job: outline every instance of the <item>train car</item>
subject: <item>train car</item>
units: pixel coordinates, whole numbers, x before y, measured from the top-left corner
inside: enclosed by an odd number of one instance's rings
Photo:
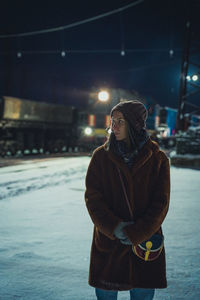
[[[0,155],[22,153],[56,152],[65,151],[70,147],[74,147],[76,144],[76,134],[74,125],[76,121],[76,111],[74,107],[70,106],[58,105],[12,97],[4,96],[0,98]]]
[[[78,135],[77,146],[79,150],[84,151],[91,151],[95,149],[97,147],[105,143],[106,140],[108,135],[108,129],[110,125],[110,116],[102,112],[94,113],[90,113],[86,111],[80,111],[78,115]]]

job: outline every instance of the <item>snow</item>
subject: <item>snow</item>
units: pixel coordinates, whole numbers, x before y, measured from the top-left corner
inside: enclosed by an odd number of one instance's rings
[[[18,299],[29,300],[45,299],[52,300],[90,300],[95,299],[93,288],[88,285],[88,277],[89,257],[92,235],[93,225],[90,219],[84,203],[84,182],[85,174],[90,158],[85,156],[76,158],[55,158],[51,160],[37,161],[27,161],[19,165],[0,168],[1,199],[0,204],[0,234],[1,238],[0,249],[0,300]],[[200,299],[200,237],[199,233],[200,223],[200,205],[199,201],[200,171],[171,167],[171,180],[172,184],[171,201],[169,212],[163,226],[167,259],[168,288],[156,291],[155,299],[169,300]],[[118,299],[123,300],[128,299],[128,292],[120,292]]]
[[[198,136],[200,133],[200,125],[196,126],[189,126],[187,130],[188,131],[180,131],[178,135],[176,136]]]
[[[189,130],[195,132],[200,132],[200,125],[196,126],[191,126],[190,125]],[[199,118],[200,118],[200,117],[199,116]]]
[[[188,159],[200,159],[200,154],[177,154],[176,151],[171,151],[169,155],[171,159],[172,158],[175,157],[179,158],[183,158],[187,160]]]
[[[69,158],[65,164],[62,158],[55,158],[53,161],[49,160],[45,160],[36,164],[32,161],[24,161],[23,165],[11,166],[4,168],[0,171],[0,184],[1,192],[0,199],[12,196],[20,195],[25,192],[40,189],[47,187],[64,184],[69,181],[78,179],[83,177],[88,164],[88,159],[86,157],[85,162],[80,158]]]

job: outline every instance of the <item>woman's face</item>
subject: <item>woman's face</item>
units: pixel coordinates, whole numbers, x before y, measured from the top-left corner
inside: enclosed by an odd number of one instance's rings
[[[116,140],[120,141],[126,139],[127,137],[127,127],[126,122],[122,113],[116,110],[115,112],[114,110],[111,120],[111,129],[113,132],[116,138]]]

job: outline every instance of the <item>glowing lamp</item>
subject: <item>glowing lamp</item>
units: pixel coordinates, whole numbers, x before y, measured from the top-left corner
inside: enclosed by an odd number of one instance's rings
[[[109,99],[109,93],[106,91],[102,91],[98,93],[98,99],[103,102],[107,102]]]
[[[198,79],[198,75],[193,75],[192,78],[193,81],[197,81]]]
[[[92,134],[92,129],[90,127],[86,127],[84,131],[85,135],[89,136],[90,135]]]

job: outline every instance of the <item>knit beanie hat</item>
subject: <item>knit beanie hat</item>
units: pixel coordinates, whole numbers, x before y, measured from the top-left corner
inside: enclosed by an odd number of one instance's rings
[[[112,108],[111,113],[111,118],[112,116],[114,111],[120,111],[123,115],[126,121],[128,121],[129,126],[133,128],[134,131],[139,132],[142,130],[140,129],[145,129],[146,127],[146,121],[148,114],[144,104],[137,100],[134,100],[130,101],[124,101],[119,103]]]

